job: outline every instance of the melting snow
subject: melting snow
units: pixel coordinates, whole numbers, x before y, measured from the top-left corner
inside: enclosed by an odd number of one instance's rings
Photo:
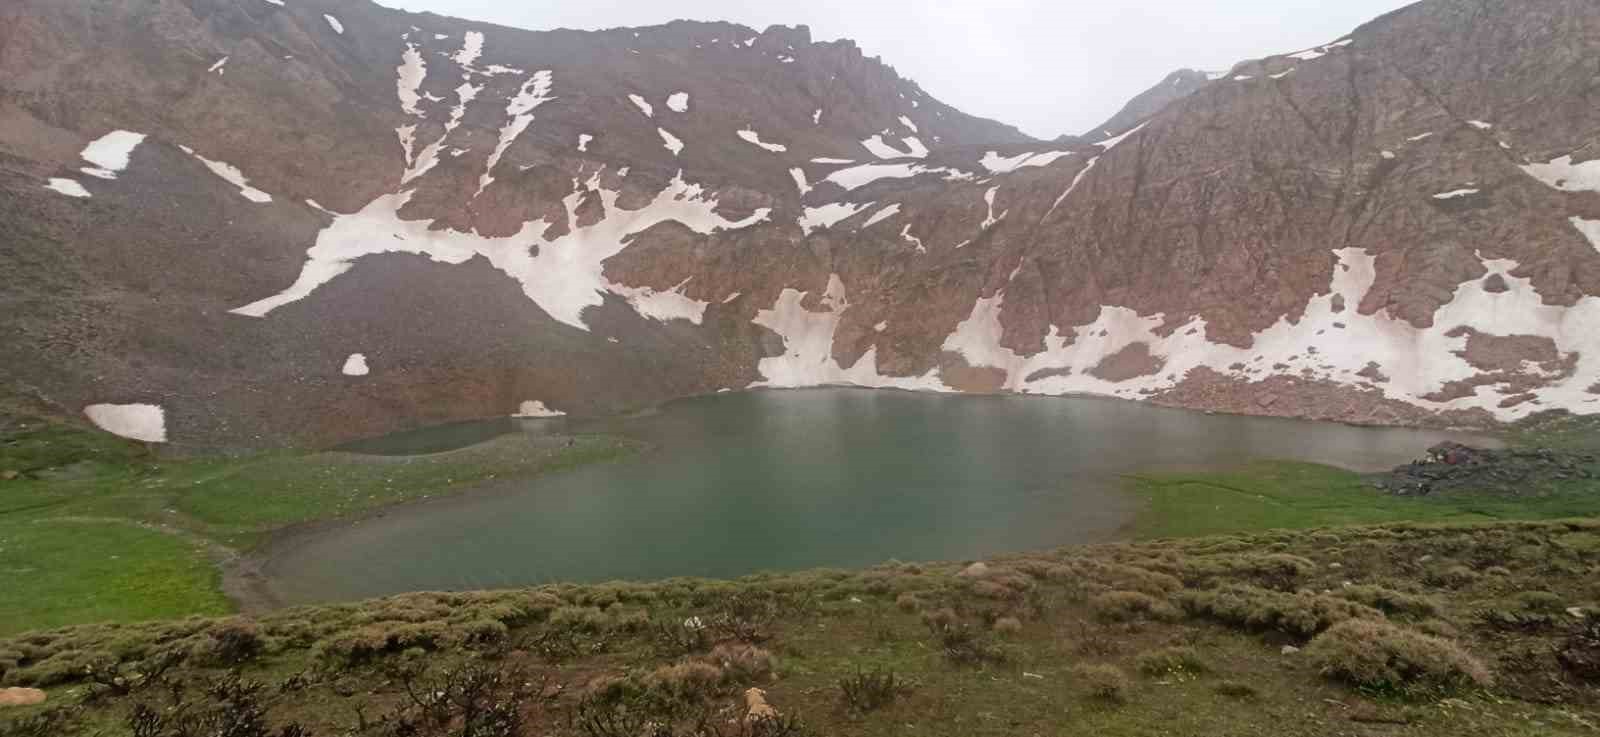
[[[882,208],[870,216],[860,227],[864,229],[895,215],[900,211],[900,203],[893,203]]]
[[[832,164],[851,164],[855,161],[851,159],[820,157],[811,159],[811,163]]]
[[[787,151],[787,147],[783,145],[763,142],[760,137],[759,133],[749,128],[745,128],[736,133],[742,139],[750,143],[772,152],[783,152]]]
[[[683,113],[687,112],[689,104],[689,95],[685,92],[680,91],[672,94],[668,97],[666,103],[668,108],[677,113]]]
[[[791,176],[794,180],[802,198],[812,190],[812,186],[808,183],[806,175],[803,169],[798,167],[794,167],[789,170]]]
[[[914,134],[919,133],[917,126],[910,120],[908,116],[900,115],[898,120]]]
[[[877,134],[860,142],[875,156],[881,159],[889,159],[913,157],[918,158],[925,157],[929,151],[915,137],[908,137],[901,140],[909,147],[907,151],[901,151],[883,140],[882,134]]]
[[[594,139],[594,136],[587,134],[579,134],[578,149],[581,152],[587,152],[589,143]]]
[[[280,7],[285,7],[284,0],[265,0],[263,1]]]
[[[220,178],[239,188],[240,194],[247,200],[257,203],[268,203],[272,201],[272,197],[267,193],[248,185],[248,180],[238,168],[228,163],[211,160],[201,156],[188,147],[179,147],[199,161],[214,174]]]
[[[1578,217],[1573,217],[1569,220],[1575,228],[1584,236],[1597,251],[1600,251],[1600,220],[1589,220]]]
[[[997,174],[1008,173],[1022,167],[1039,167],[1046,166],[1063,157],[1071,155],[1072,151],[1056,151],[1040,153],[1027,152],[1010,157],[1002,157],[995,151],[988,151],[980,161],[980,165],[992,173]]]
[[[639,95],[635,94],[629,94],[628,97],[638,109],[648,117],[653,117],[653,108],[649,102]]]
[[[124,130],[118,130],[106,134],[88,144],[80,155],[84,159],[100,168],[96,175],[106,179],[115,178],[115,174],[126,169],[133,151],[147,136]]]
[[[905,225],[900,233],[900,237],[907,242],[913,244],[918,253],[926,253],[926,249],[921,239],[911,235],[909,231],[911,227],[909,223]]]
[[[726,296],[722,301],[723,304],[727,304],[732,302],[741,296],[742,292],[736,291]]]
[[[1085,165],[1074,177],[1071,183],[1055,201],[1050,209],[1046,214],[1046,218],[1055,211],[1077,187],[1081,182],[1096,165],[1099,157],[1097,156],[1090,159]]]
[[[683,143],[676,136],[664,129],[658,127],[658,132],[664,142],[664,147],[671,151],[674,156],[678,156],[683,148]]]
[[[1526,173],[1553,188],[1564,191],[1600,191],[1600,159],[1574,164],[1572,155],[1565,155],[1544,164],[1527,164],[1519,167]]]
[[[512,417],[516,418],[525,419],[550,418],[563,416],[567,413],[547,407],[542,401],[530,400],[521,403],[518,410]]]
[[[476,62],[481,56],[485,40],[483,32],[469,31],[464,34],[463,46],[450,58],[465,70],[472,71]]]
[[[64,195],[80,198],[88,198],[92,196],[90,192],[86,189],[76,180],[64,178],[50,178],[44,188],[52,190]]]
[[[323,16],[329,26],[337,33],[342,35],[344,32],[344,26],[337,18],[331,15],[325,14]]]
[[[1104,152],[1109,152],[1124,140],[1138,132],[1149,122],[1147,121],[1119,135],[1108,138],[1095,144],[1103,148]]]
[[[675,221],[702,235],[728,229],[741,229],[767,220],[771,210],[763,208],[740,220],[727,220],[716,213],[717,201],[704,196],[702,188],[677,177],[640,210],[622,210],[617,206],[618,192],[599,186],[597,174],[562,200],[569,223],[577,221],[576,209],[589,191],[598,194],[604,218],[591,226],[572,229],[552,241],[543,237],[550,224],[543,220],[527,222],[515,235],[497,238],[433,227],[433,220],[401,220],[397,212],[413,197],[410,191],[382,195],[356,213],[334,214],[332,222],[319,234],[296,281],[280,293],[230,311],[243,316],[262,317],[281,306],[305,298],[322,285],[353,268],[362,257],[385,253],[408,253],[428,256],[439,263],[460,264],[480,256],[519,283],[526,295],[556,320],[579,329],[588,330],[581,316],[585,309],[602,304],[602,293],[609,292],[654,304],[631,288],[609,282],[603,277],[603,262],[623,250],[632,236],[662,222]]]
[[[1438,193],[1431,196],[1435,199],[1442,200],[1452,199],[1479,193],[1480,190],[1473,188],[1463,188],[1461,189]]]
[[[1271,79],[1281,79],[1287,76],[1296,70],[1295,66],[1291,68],[1282,72],[1268,75]]]
[[[682,293],[690,279],[686,279],[669,290],[659,291],[649,287],[626,287],[618,285],[611,285],[610,290],[625,297],[638,313],[645,318],[663,322],[675,319],[683,319],[697,325],[701,323],[708,303],[690,298]]]
[[[891,178],[909,178],[923,174],[942,173],[947,181],[963,180],[974,178],[970,173],[942,167],[927,167],[921,164],[907,162],[890,164],[864,164],[834,171],[824,179],[833,182],[848,190],[852,190],[880,179]]]
[[[212,64],[207,70],[208,72],[221,74],[225,73],[223,68],[232,56],[224,56]]]
[[[1469,120],[1468,124],[1480,130],[1485,130],[1493,128],[1493,125],[1487,122],[1479,120]]]
[[[421,97],[418,92],[426,73],[426,63],[414,44],[408,44],[402,58],[402,63],[397,69],[397,92],[403,111],[411,116],[422,117],[423,113],[418,107]]]
[[[1423,140],[1435,134],[1432,131],[1412,136],[1407,138],[1407,141],[1414,142]]]
[[[484,171],[480,178],[477,194],[481,194],[488,185],[494,181],[493,171],[505,152],[533,121],[532,110],[553,99],[549,94],[552,84],[552,71],[542,69],[523,82],[518,92],[509,102],[506,109],[508,120],[500,129],[498,143],[488,160]]]
[[[771,309],[760,310],[752,322],[776,332],[784,340],[784,353],[779,356],[763,358],[758,362],[758,370],[765,380],[752,386],[793,387],[838,384],[938,391],[948,390],[932,371],[921,377],[886,377],[878,374],[874,347],[868,349],[850,368],[842,368],[832,356],[834,336],[839,322],[849,305],[842,280],[835,274],[830,276],[828,285],[820,304],[822,311],[812,313],[801,305],[807,293],[790,288],[782,291]]]
[[[95,404],[84,407],[84,412],[90,421],[102,430],[127,438],[148,442],[167,442],[164,411],[160,406],[149,404]]]
[[[998,217],[994,213],[994,202],[999,186],[995,186],[988,189],[985,193],[984,198],[987,208],[987,217],[981,225],[981,230],[986,230],[1004,218],[1009,211],[1002,211]]]
[[[873,203],[831,203],[818,207],[805,207],[798,222],[804,233],[808,235],[815,230],[828,228],[837,223],[871,206]]]
[[[364,354],[360,353],[353,353],[348,356],[341,369],[342,374],[348,376],[364,376],[368,375],[370,371]]]
[[[1396,158],[1396,154],[1393,152],[1388,150],[1384,150],[1380,152],[1380,156],[1385,159],[1392,159]]]
[[[812,118],[814,125],[819,125],[821,116],[823,111],[820,107],[814,111]]]

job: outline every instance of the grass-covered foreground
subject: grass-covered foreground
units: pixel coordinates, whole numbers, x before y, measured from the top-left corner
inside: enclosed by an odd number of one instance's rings
[[[613,458],[633,449],[625,440],[593,436],[535,438],[516,434],[455,452],[407,458],[385,458],[338,453],[277,453],[238,457],[162,459],[143,446],[108,435],[39,419],[0,418],[0,635],[88,622],[132,621],[229,612],[232,606],[221,590],[220,564],[264,540],[269,533],[294,524],[352,516],[389,504],[452,492],[494,478],[525,476]]]
[[[863,571],[820,571],[737,580],[548,587],[500,592],[415,594],[356,604],[287,610],[260,617],[88,626],[0,639],[0,682],[47,691],[45,704],[0,711],[0,735],[445,736],[687,737],[701,735],[1590,735],[1600,723],[1600,520],[1340,528],[1071,548],[972,564],[890,564]]]

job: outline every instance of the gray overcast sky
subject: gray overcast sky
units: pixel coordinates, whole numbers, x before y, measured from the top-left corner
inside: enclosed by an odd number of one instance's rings
[[[761,29],[773,24],[809,24],[814,40],[854,39],[867,55],[876,55],[940,99],[964,111],[1016,125],[1031,135],[1047,139],[1063,133],[1080,133],[1115,113],[1126,101],[1177,68],[1225,69],[1238,60],[1292,51],[1331,41],[1377,15],[1411,3],[1407,0],[843,0],[524,0],[378,0],[381,4],[537,30],[557,28],[591,29],[658,24],[680,18],[733,21]]]

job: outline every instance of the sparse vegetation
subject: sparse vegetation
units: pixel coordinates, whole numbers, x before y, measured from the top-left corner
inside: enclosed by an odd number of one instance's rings
[[[1383,622],[1366,620],[1348,620],[1334,626],[1311,642],[1308,653],[1324,674],[1357,686],[1380,691],[1412,692],[1420,688],[1449,689],[1466,686],[1491,686],[1494,679],[1485,665],[1453,642]]]

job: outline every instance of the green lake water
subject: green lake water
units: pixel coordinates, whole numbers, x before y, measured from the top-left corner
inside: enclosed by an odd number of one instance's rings
[[[516,482],[501,482],[455,498],[405,505],[361,522],[302,532],[273,546],[262,567],[271,596],[288,604],[350,599],[409,591],[497,588],[550,582],[697,576],[728,577],[769,570],[872,565],[887,560],[955,560],[1113,538],[1135,510],[1119,487],[1119,473],[1165,467],[1225,466],[1265,458],[1297,459],[1366,470],[1404,463],[1450,433],[1199,413],[1103,399],[944,395],[840,388],[736,393],[678,401],[639,416],[601,421],[494,421],[405,433],[347,448],[380,455],[435,452],[511,432],[583,431],[616,433],[648,441],[653,449],[624,460]]]

